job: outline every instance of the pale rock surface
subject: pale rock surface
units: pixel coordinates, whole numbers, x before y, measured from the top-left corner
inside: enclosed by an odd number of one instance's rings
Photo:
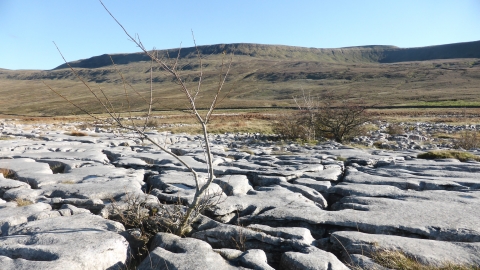
[[[280,266],[282,269],[303,270],[348,270],[349,268],[345,265],[331,253],[312,247],[311,247],[303,253],[299,252],[285,252],[282,256]]]
[[[99,269],[116,268],[124,266],[127,261],[129,248],[128,242],[118,233],[124,230],[123,225],[91,214],[78,214],[78,215],[48,218],[30,222],[15,226],[10,226],[0,239],[0,260],[2,264],[2,269],[86,269]]]
[[[154,269],[176,269],[180,270],[201,269],[210,269],[214,270],[223,269],[238,269],[234,267],[219,254],[213,251],[212,247],[207,243],[197,239],[187,238],[183,238],[167,233],[158,233],[154,238],[151,247],[152,250],[149,255],[138,267],[139,270]]]
[[[244,195],[248,193],[249,191],[253,190],[253,188],[248,179],[247,176],[243,175],[225,175],[216,179],[215,178],[214,183],[218,184],[223,190],[223,191],[227,196],[238,195]]]

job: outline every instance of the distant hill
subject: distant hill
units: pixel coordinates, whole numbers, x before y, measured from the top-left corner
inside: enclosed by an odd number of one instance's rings
[[[386,46],[378,45],[350,47],[331,49],[310,48],[278,45],[268,45],[241,43],[233,44],[222,44],[201,46],[197,47],[202,55],[222,54],[224,52],[247,56],[269,59],[289,59],[313,61],[319,61],[331,63],[337,62],[342,63],[358,63],[362,62],[381,63],[390,63],[412,61],[421,61],[441,59],[480,58],[480,41],[468,42],[424,47],[412,48],[401,48],[393,46]],[[88,68],[96,68],[108,66],[112,64],[111,60],[109,55],[105,54],[86,59],[70,62],[71,67]],[[130,53],[128,54],[113,54],[111,56],[116,64],[128,64],[134,62],[149,61],[148,57],[142,53]],[[196,58],[196,49],[192,47],[180,49],[180,58]],[[160,50],[158,54],[163,55],[169,53],[171,57],[177,57],[178,48],[169,50]],[[67,64],[62,64],[54,69],[59,69],[66,68]]]
[[[216,92],[222,60],[227,60],[233,52],[232,66],[225,85],[225,96],[219,106],[227,108],[270,107],[284,107],[295,106],[292,97],[302,95],[302,90],[316,97],[327,91],[345,94],[352,98],[361,98],[372,104],[389,106],[408,105],[480,105],[480,41],[470,42],[415,48],[400,48],[393,46],[367,46],[327,49],[310,48],[276,45],[244,44],[218,44],[198,47],[202,57],[202,94],[197,98],[199,108],[209,106],[211,95]],[[12,70],[0,69],[0,101],[0,114],[57,115],[80,113],[76,109],[54,94],[45,84],[92,112],[101,112],[101,107],[94,102],[88,89],[64,64],[52,70]],[[70,62],[82,79],[100,96],[107,95],[111,103],[121,111],[126,109],[127,103],[134,111],[147,108],[143,98],[149,97],[150,81],[150,61],[143,53],[111,54],[116,66],[112,65],[110,56],[106,54]],[[154,65],[152,78],[155,98],[153,109],[158,110],[183,109],[187,107],[178,86],[170,76]],[[197,87],[200,66],[195,48],[183,48],[180,52],[178,68],[184,82],[193,90]],[[158,51],[159,55],[171,63],[177,58],[178,49]],[[130,84],[125,87],[124,82]]]

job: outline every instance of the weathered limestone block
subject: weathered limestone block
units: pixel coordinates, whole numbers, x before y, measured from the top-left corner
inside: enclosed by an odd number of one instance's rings
[[[281,269],[304,270],[346,270],[350,269],[346,266],[331,253],[321,250],[317,248],[311,247],[303,253],[299,252],[287,252],[283,254],[281,260],[280,265]]]

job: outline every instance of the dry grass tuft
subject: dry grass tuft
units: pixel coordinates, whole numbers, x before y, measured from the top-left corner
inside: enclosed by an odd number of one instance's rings
[[[156,128],[160,126],[160,124],[158,120],[154,119],[150,119],[146,122],[146,126],[152,128]]]
[[[372,254],[372,259],[378,264],[385,267],[390,269],[401,270],[480,270],[480,266],[468,265],[455,264],[446,262],[439,266],[426,265],[421,263],[416,259],[409,256],[400,251],[392,250],[382,250],[384,251],[379,251]]]
[[[72,180],[65,180],[59,183],[63,184],[76,184],[76,182]]]
[[[88,136],[88,134],[84,132],[77,131],[73,131],[71,132],[67,135],[74,136]]]
[[[15,179],[17,178],[15,172],[12,170],[4,168],[0,168],[0,173],[3,174],[4,178]]]
[[[32,204],[34,203],[30,201],[25,199],[18,198],[14,200],[16,201],[14,202],[16,202],[18,207],[19,207],[27,206]]]

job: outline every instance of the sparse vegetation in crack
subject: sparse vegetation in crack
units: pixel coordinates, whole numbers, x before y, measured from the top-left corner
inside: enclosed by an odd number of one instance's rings
[[[68,166],[64,163],[58,161],[45,159],[39,159],[35,162],[47,163],[49,166],[53,174],[64,173],[67,167]]]
[[[18,207],[22,207],[30,205],[34,203],[35,202],[33,202],[29,200],[20,198],[16,198],[15,201]]]
[[[18,180],[18,176],[17,176],[16,172],[10,169],[4,168],[0,168],[0,173],[4,176],[2,177],[14,180]]]
[[[450,262],[446,261],[437,265],[431,265],[425,264],[421,262],[413,256],[408,255],[401,251],[397,250],[388,250],[386,249],[382,250],[380,249],[367,255],[374,261],[374,262],[383,267],[394,270],[403,270],[407,269],[424,270],[480,270],[480,265],[475,265],[457,264]],[[349,264],[350,267],[355,270],[363,270],[366,269],[354,264]]]

